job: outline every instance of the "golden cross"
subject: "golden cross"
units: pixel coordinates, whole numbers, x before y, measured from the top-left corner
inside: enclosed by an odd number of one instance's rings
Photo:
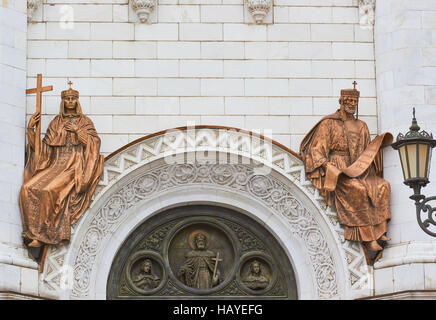
[[[216,273],[217,269],[217,266],[220,261],[223,261],[223,259],[219,259],[219,252],[217,252],[217,254],[216,258],[212,258],[210,259],[215,260],[215,263],[213,275],[212,279],[215,278]]]
[[[356,89],[357,82],[355,80],[352,84],[354,85],[354,89]]]
[[[26,94],[29,94],[36,93],[38,98],[38,95],[41,95],[42,92],[51,91],[53,90],[53,86],[48,86],[42,87],[42,74],[37,74],[37,87],[35,88],[30,89],[26,89]]]
[[[36,113],[41,113],[42,96],[42,92],[51,91],[53,90],[53,86],[46,86],[42,87],[42,74],[37,74],[37,84],[36,88],[28,89],[26,89],[26,94],[31,94],[36,93]],[[35,137],[35,163],[39,162],[38,161],[40,150],[40,145],[41,125],[41,121],[37,121],[39,122],[36,124]]]
[[[72,83],[73,84],[70,80],[68,83],[70,90],[71,88]]]

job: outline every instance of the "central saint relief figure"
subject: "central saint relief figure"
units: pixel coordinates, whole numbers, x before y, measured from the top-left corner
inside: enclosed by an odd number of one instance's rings
[[[207,250],[209,242],[209,237],[207,233],[203,231],[193,231],[189,237],[189,244],[193,250],[187,253],[184,264],[179,271],[179,279],[187,286],[197,289],[208,289],[214,287],[220,283],[220,273],[217,268],[218,262],[222,260],[219,258],[219,254],[214,254],[211,250]]]

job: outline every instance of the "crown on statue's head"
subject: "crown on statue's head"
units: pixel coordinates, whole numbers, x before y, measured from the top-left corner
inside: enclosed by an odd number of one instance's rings
[[[71,86],[72,82],[70,81],[67,83],[69,84],[69,88],[68,89],[61,92],[61,98],[68,97],[68,96],[72,96],[76,98],[80,97],[79,96],[79,92],[71,88]]]
[[[342,89],[341,92],[341,96],[344,97],[358,97],[360,96],[360,92],[356,89]]]
[[[352,89],[342,89],[341,92],[341,97],[355,97],[359,98],[360,94],[360,90],[359,92],[355,87],[357,84],[357,82],[355,81],[353,82],[354,88]]]

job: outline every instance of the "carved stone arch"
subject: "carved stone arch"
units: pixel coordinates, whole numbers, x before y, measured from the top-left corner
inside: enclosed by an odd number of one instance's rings
[[[46,265],[40,284],[40,292],[57,298],[72,299],[106,299],[105,287],[112,259],[128,234],[147,218],[168,208],[180,205],[185,202],[200,204],[214,204],[235,209],[263,223],[282,245],[295,269],[299,299],[344,299],[367,296],[371,282],[363,250],[358,244],[344,240],[343,231],[337,220],[336,213],[329,208],[317,191],[305,177],[304,167],[298,155],[272,140],[247,131],[229,128],[200,126],[164,131],[142,138],[120,149],[106,159],[104,172],[90,208],[74,227],[70,246],[50,249],[47,254]],[[165,177],[165,173],[172,170],[178,173]],[[215,174],[203,174],[213,167]],[[143,179],[138,192],[138,179]],[[228,162],[232,158],[240,162]],[[235,177],[233,170],[239,170]]]

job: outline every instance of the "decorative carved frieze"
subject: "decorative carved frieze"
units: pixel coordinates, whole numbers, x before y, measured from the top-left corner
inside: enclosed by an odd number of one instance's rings
[[[27,23],[32,22],[33,16],[35,12],[38,9],[39,5],[43,2],[40,0],[27,0]]]
[[[177,164],[161,166],[138,177],[123,187],[119,191],[108,198],[93,218],[79,246],[77,255],[74,262],[74,281],[72,296],[76,298],[83,298],[88,297],[91,284],[91,277],[97,261],[97,257],[103,246],[103,240],[111,230],[123,220],[123,214],[126,210],[139,205],[143,200],[151,198],[167,189],[184,186],[188,187],[197,183],[214,185],[232,190],[237,189],[239,193],[246,194],[263,203],[289,222],[290,230],[294,235],[304,243],[310,258],[317,285],[318,297],[322,299],[327,299],[337,296],[338,292],[337,279],[332,254],[324,234],[312,213],[297,200],[287,186],[269,175],[256,175],[252,167],[248,165],[214,164]],[[225,172],[230,170],[232,179],[224,179]],[[165,178],[168,173],[171,178],[169,181]],[[142,188],[146,180],[147,189]]]
[[[325,249],[326,239],[321,233],[313,216],[327,217],[325,221],[336,237],[334,241],[339,247],[347,270],[348,290],[359,291],[369,286],[368,270],[362,247],[357,243],[345,240],[343,236],[344,230],[338,222],[336,212],[330,207],[326,205],[324,200],[306,177],[302,161],[288,151],[274,144],[265,146],[261,139],[244,132],[228,129],[203,128],[195,130],[176,130],[146,138],[123,150],[106,161],[103,175],[99,186],[94,195],[94,203],[89,210],[88,217],[93,216],[90,220],[84,221],[73,226],[72,234],[80,233],[80,237],[75,237],[71,246],[49,249],[40,290],[47,296],[59,297],[62,289],[59,283],[60,278],[72,279],[75,289],[64,298],[83,297],[95,297],[95,290],[89,285],[94,281],[93,264],[97,262],[98,252],[107,245],[105,236],[114,226],[122,221],[122,212],[129,206],[176,186],[189,188],[196,183],[214,185],[220,188],[226,187],[233,191],[238,190],[272,206],[276,214],[289,220],[289,230],[307,244],[317,281],[318,298],[334,298],[338,293],[336,273],[330,250],[318,256],[318,248]],[[183,152],[199,150],[198,148],[211,152],[236,153],[267,163],[269,167],[280,173],[319,209],[319,213],[307,212],[290,192],[290,197],[277,196],[276,180],[269,175],[261,177],[252,173],[248,175],[234,175],[234,166],[224,164],[206,168],[202,166],[196,170],[180,165],[172,167],[173,171],[166,170],[158,175],[152,169],[146,174],[136,177],[136,183],[120,189],[119,182],[127,179],[131,172],[147,166],[157,159]],[[161,238],[156,235],[150,238],[158,249]],[[288,195],[287,187],[280,183],[280,189]],[[107,197],[103,204],[98,200]]]
[[[368,28],[372,28],[375,22],[375,0],[359,0],[359,22],[361,26],[361,27]]]
[[[148,20],[151,14],[155,8],[157,4],[157,0],[132,0],[132,7],[133,9],[136,13],[141,23],[146,23]]]

